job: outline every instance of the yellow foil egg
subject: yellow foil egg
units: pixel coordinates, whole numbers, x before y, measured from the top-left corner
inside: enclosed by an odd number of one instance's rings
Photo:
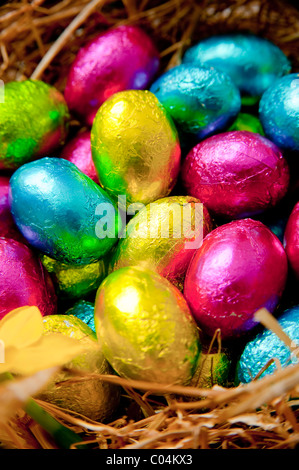
[[[118,406],[120,397],[120,390],[118,386],[103,382],[100,378],[92,377],[91,374],[111,374],[112,370],[104,356],[95,334],[88,325],[78,318],[72,315],[58,315],[44,316],[44,334],[53,333],[59,333],[74,338],[83,342],[86,347],[86,351],[65,365],[68,369],[57,373],[44,390],[38,396],[38,398],[45,401],[74,412],[81,414],[86,417],[95,420],[103,421],[109,419]],[[66,381],[75,377],[78,370],[86,373],[83,380],[71,382]]]
[[[147,205],[134,216],[127,225],[125,238],[120,239],[111,262],[114,270],[127,266],[142,266],[154,270],[174,284],[182,291],[185,276],[189,263],[195,252],[201,246],[203,238],[212,230],[212,222],[207,210],[199,200],[188,196],[173,196],[160,199]]]
[[[98,290],[95,305],[95,326],[98,339],[102,346],[104,355],[117,373],[124,378],[171,384],[188,384],[192,378],[196,369],[200,355],[201,347],[199,332],[188,306],[181,292],[167,280],[155,272],[138,267],[125,267],[111,273],[103,282]]]
[[[101,186],[107,191],[110,196],[117,200],[119,195],[125,197],[126,201],[120,204],[122,208],[132,203],[141,203],[146,204],[157,199],[168,195],[175,185],[179,171],[181,151],[177,132],[172,120],[165,109],[152,92],[140,90],[128,90],[115,94],[104,102],[98,111],[94,120],[91,132],[91,140],[92,156]]]

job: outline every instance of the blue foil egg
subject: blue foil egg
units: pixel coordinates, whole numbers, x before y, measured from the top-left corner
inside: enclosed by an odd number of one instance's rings
[[[293,355],[291,357],[291,350],[278,338],[274,332],[265,329],[263,332],[258,333],[254,339],[248,342],[244,349],[238,362],[236,371],[237,377],[237,381],[243,383],[247,383],[251,381],[272,358],[277,358],[283,368],[293,363],[298,363],[298,359]],[[299,345],[299,306],[296,306],[283,312],[278,319],[280,326],[289,337],[295,344]],[[277,369],[275,363],[272,363],[261,375],[260,377],[271,374]]]
[[[11,211],[17,226],[22,234],[33,247],[52,258],[66,264],[81,265],[92,263],[103,257],[112,247],[116,243],[121,223],[121,219],[111,199],[103,189],[83,173],[72,163],[63,159],[47,157],[21,166],[13,175],[10,181],[10,195]]]
[[[228,74],[232,79],[235,84],[243,94],[251,96],[261,96],[266,89],[278,78],[290,72],[291,68],[290,62],[284,53],[273,43],[263,38],[249,34],[229,34],[227,35],[210,37],[193,46],[187,50],[183,58],[183,63],[199,64],[212,67]]]
[[[299,150],[299,73],[292,73],[276,81],[262,96],[259,107],[259,114],[266,136],[278,146],[283,149],[295,151]]]
[[[94,303],[88,301],[82,300],[81,300],[77,302],[70,308],[64,313],[67,315],[71,315],[76,317],[83,321],[86,324],[95,332],[94,313]]]
[[[159,101],[167,110],[177,125],[179,131],[195,135],[198,139],[202,139],[215,132],[223,129],[232,122],[240,111],[241,101],[239,90],[233,83],[228,75],[222,73],[212,68],[200,67],[190,64],[176,66],[166,72],[157,80],[152,85],[150,91],[155,94]]]

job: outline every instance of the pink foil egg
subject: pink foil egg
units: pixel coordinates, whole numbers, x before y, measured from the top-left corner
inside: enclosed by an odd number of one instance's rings
[[[50,275],[43,267],[40,260],[36,256],[29,247],[15,240],[10,239],[0,238],[0,319],[4,317],[6,314],[15,309],[24,306],[37,306],[43,315],[53,314],[56,313],[57,303],[56,295]]]
[[[11,238],[19,241],[23,243],[27,244],[27,242],[20,232],[15,224],[14,220],[11,213],[10,206],[8,198],[9,186],[9,182],[10,178],[7,176],[0,176],[0,237]]]
[[[208,138],[198,144],[190,151],[185,160],[182,169],[182,181],[189,195],[200,199],[212,214],[229,219],[238,219],[252,216],[263,212],[267,209],[275,206],[284,196],[288,190],[289,180],[289,167],[279,148],[266,138],[258,134],[247,131],[233,131],[219,134]]]
[[[184,295],[198,324],[206,334],[212,336],[217,328],[221,329],[221,339],[233,339],[249,331],[257,324],[253,317],[257,310],[265,306],[272,313],[277,305],[284,289],[287,277],[288,266],[287,259],[283,246],[276,236],[261,222],[250,219],[233,221],[218,227],[206,236],[201,247],[196,253],[190,264],[186,275],[184,287]]]
[[[299,201],[294,207],[292,211],[288,220],[284,234],[284,243],[285,249],[290,266],[293,271],[299,280]]]
[[[159,67],[160,62],[159,55],[150,37],[137,26],[125,26],[118,27],[98,36],[80,50],[69,72],[64,95],[70,110],[87,124],[91,126],[96,113],[101,104],[114,93],[130,89],[145,89],[154,77]]]
[[[61,153],[61,157],[75,164],[80,171],[89,177],[99,185],[99,181],[96,172],[94,164],[92,158],[90,136],[90,131],[84,131],[76,136],[65,145]]]

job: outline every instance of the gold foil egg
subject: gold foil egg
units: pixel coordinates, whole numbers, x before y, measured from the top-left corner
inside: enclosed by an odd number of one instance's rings
[[[100,184],[110,196],[117,200],[119,196],[125,196],[127,206],[132,203],[141,203],[146,204],[157,199],[168,195],[175,185],[179,171],[181,151],[177,132],[172,120],[165,109],[152,92],[145,90],[129,90],[116,93],[102,104],[95,117],[91,132],[91,140],[92,156],[99,179]],[[122,208],[126,207],[123,202]]]
[[[45,389],[38,396],[38,398],[45,401],[74,412],[81,414],[86,417],[95,420],[103,421],[108,419],[116,409],[119,403],[120,395],[120,390],[118,386],[103,382],[100,378],[88,376],[91,374],[111,374],[112,370],[104,356],[95,334],[88,325],[78,318],[72,315],[58,315],[45,316],[44,325],[44,334],[53,333],[58,333],[81,340],[86,347],[86,351],[65,365],[68,370],[63,370],[56,374]],[[72,370],[77,371],[87,372],[83,380],[70,382],[66,382],[75,376]]]
[[[188,306],[181,292],[167,280],[155,272],[139,267],[125,267],[111,273],[102,283],[97,293],[95,305],[95,326],[98,339],[103,348],[103,352],[108,361],[119,375],[125,378],[170,384],[188,384],[192,378],[197,366],[201,350],[199,331],[191,314]]]
[[[212,230],[212,222],[207,210],[199,200],[188,196],[171,196],[156,201],[147,205],[132,218],[127,225],[125,238],[120,239],[111,262],[114,270],[127,266],[142,266],[154,270],[167,279],[182,291],[186,271],[190,261],[197,249],[201,246],[203,238]]]

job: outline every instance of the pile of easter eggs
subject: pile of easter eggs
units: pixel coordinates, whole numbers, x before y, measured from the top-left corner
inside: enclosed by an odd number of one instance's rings
[[[138,27],[125,25],[109,30],[95,38],[79,51],[66,79],[64,94],[40,79],[5,83],[5,98],[0,110],[0,318],[19,306],[36,305],[44,317],[45,329],[72,335],[82,332],[96,340],[102,355],[101,363],[93,368],[94,354],[82,361],[89,371],[106,370],[125,378],[170,384],[210,386],[215,383],[226,384],[230,376],[238,383],[252,380],[272,356],[278,358],[283,366],[297,361],[273,333],[263,329],[253,315],[263,307],[275,315],[292,340],[299,343],[299,305],[288,291],[299,283],[299,203],[296,161],[299,150],[299,74],[293,73],[290,61],[276,45],[261,37],[241,33],[207,38],[185,51],[180,64],[166,71],[161,71],[159,52],[150,37]],[[217,333],[225,344],[224,352],[215,353],[207,348]],[[50,389],[42,395],[60,405],[66,402]],[[70,396],[81,392],[68,390],[67,406],[71,407]],[[214,366],[203,368],[203,358]],[[75,134],[70,120],[78,122]],[[88,389],[86,393],[96,397],[96,391]],[[100,411],[97,420],[107,416]],[[239,346],[239,357],[232,355]],[[268,367],[263,375],[274,371]]]

